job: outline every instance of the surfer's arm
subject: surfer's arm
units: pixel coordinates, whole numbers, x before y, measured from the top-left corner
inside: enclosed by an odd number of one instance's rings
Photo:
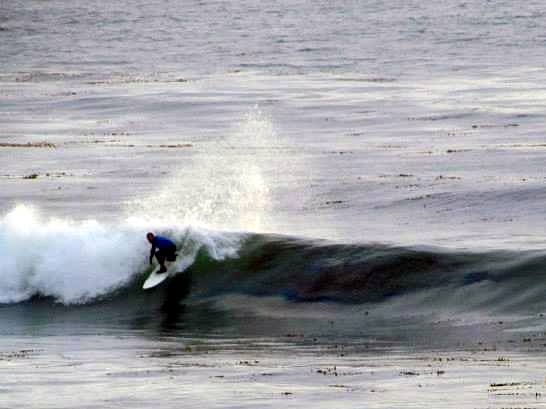
[[[152,264],[153,257],[155,253],[156,248],[155,245],[152,245],[149,258],[149,263]]]

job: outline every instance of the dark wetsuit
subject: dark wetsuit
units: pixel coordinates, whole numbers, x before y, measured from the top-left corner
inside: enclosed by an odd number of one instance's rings
[[[165,260],[170,261],[176,261],[176,244],[168,238],[161,236],[156,235],[152,242],[152,246],[150,254],[150,263],[154,255],[162,266]]]

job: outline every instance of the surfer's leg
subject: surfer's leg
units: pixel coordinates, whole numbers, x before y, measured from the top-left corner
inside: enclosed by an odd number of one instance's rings
[[[173,262],[175,261],[177,256],[176,252],[176,248],[174,245],[172,248],[168,249],[168,253],[166,255],[166,260],[171,261],[169,262]]]
[[[160,272],[164,272],[167,270],[164,263],[166,258],[166,255],[160,250],[158,250],[155,255],[158,262],[161,267]]]

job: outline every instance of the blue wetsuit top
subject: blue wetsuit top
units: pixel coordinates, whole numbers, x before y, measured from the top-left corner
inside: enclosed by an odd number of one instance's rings
[[[156,252],[156,249],[162,252],[175,254],[176,250],[176,244],[168,238],[161,236],[156,235],[151,243],[152,247],[150,253],[150,264],[152,261],[152,259]]]
[[[156,235],[153,240],[152,245],[153,247],[158,249],[161,250],[170,249],[168,248],[176,247],[176,245],[174,242],[167,238],[162,236]]]

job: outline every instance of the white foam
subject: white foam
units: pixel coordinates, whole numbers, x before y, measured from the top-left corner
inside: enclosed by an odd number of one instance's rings
[[[149,247],[144,235],[148,231],[167,232],[171,237],[185,246],[179,259],[179,270],[183,270],[192,264],[199,249],[204,245],[212,257],[219,259],[237,254],[240,237],[181,227],[164,227],[126,221],[118,225],[103,224],[96,220],[76,221],[44,218],[35,208],[24,205],[19,205],[0,219],[0,304],[23,301],[35,294],[50,296],[65,304],[84,303],[124,285],[147,267]]]

